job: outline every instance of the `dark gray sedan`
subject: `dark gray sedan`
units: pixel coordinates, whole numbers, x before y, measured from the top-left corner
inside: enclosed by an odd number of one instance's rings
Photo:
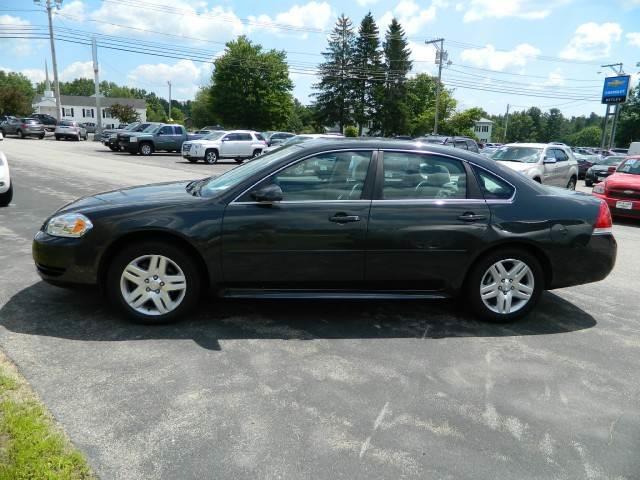
[[[626,156],[610,156],[595,161],[591,167],[585,172],[585,186],[593,186],[593,184],[601,182],[616,171],[616,169],[621,162],[627,158]]]
[[[404,299],[435,299],[463,296],[467,305],[480,317],[492,321],[511,321],[530,312],[544,290],[598,281],[606,277],[615,265],[616,247],[608,204],[590,195],[541,185],[485,157],[462,150],[412,141],[346,140],[315,140],[280,148],[214,178],[142,186],[98,194],[66,205],[46,220],[34,239],[33,254],[38,271],[44,280],[56,285],[83,284],[100,285],[110,298],[110,302],[135,321],[165,323],[188,313],[207,289],[225,298]]]

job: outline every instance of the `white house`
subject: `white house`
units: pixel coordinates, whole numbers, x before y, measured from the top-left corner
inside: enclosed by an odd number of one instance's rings
[[[61,95],[62,119],[71,120],[83,123],[97,123],[96,114],[96,96],[75,96]],[[117,119],[112,118],[109,108],[113,104],[129,105],[136,109],[141,121],[146,121],[146,102],[140,99],[104,97],[101,96],[101,102],[102,124],[103,128],[112,128],[120,123]],[[33,104],[34,113],[47,114],[57,117],[55,98],[52,91],[46,91],[45,94],[36,98]]]
[[[492,128],[493,122],[485,118],[481,118],[481,119],[475,122],[474,131],[477,138],[483,143],[491,143]]]

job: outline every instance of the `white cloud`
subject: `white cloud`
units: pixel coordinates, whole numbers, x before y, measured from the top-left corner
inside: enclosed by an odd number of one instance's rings
[[[620,40],[622,33],[622,29],[619,24],[610,22],[599,24],[593,22],[589,22],[579,26],[568,44],[559,54],[563,58],[573,60],[585,60],[585,61],[608,57],[610,53],[612,44]]]
[[[45,71],[42,69],[28,69],[16,70],[12,68],[4,67],[0,66],[0,71],[21,73],[31,80],[34,84],[45,80]]]
[[[34,42],[33,40],[18,39],[10,39],[0,39],[0,50],[4,51],[7,54],[12,54],[16,56],[20,56],[27,55],[31,53]],[[9,33],[20,27],[30,26],[32,24],[27,20],[22,18],[9,15],[0,15],[0,22],[3,26],[3,33]],[[40,43],[40,41],[36,41],[35,42]]]
[[[397,19],[403,27],[405,31],[408,35],[413,35],[419,32],[427,24],[435,20],[438,5],[443,5],[442,2],[435,1],[427,8],[423,8],[413,0],[401,0],[393,9],[384,13],[377,22],[381,30],[385,31],[393,18]]]
[[[432,74],[436,72],[435,57],[435,50],[432,45],[427,45],[422,42],[409,41],[409,47],[411,50],[411,60],[414,62],[412,72],[415,73],[428,73]]]
[[[271,16],[264,14],[257,16],[250,16],[249,20],[255,24],[250,26],[250,30],[262,29],[266,29],[274,33],[283,33],[288,31],[286,30],[274,28],[271,24],[280,24],[291,25],[303,29],[315,29],[320,31],[325,29],[329,26],[335,15],[332,11],[331,6],[326,2],[321,2],[312,1],[302,5],[294,5],[287,11],[276,14],[273,18]],[[292,33],[298,34],[304,38],[308,35],[304,32],[292,30]]]
[[[128,74],[127,79],[128,85],[137,87],[156,90],[161,89],[161,96],[167,97],[167,81],[171,81],[172,85],[172,95],[173,99],[191,99],[202,85],[207,84],[210,78],[212,70],[212,66],[208,64],[199,65],[190,60],[181,60],[171,65],[163,63],[139,65]]]
[[[566,82],[565,78],[560,69],[556,69],[548,74],[548,78],[544,84],[546,86],[565,86]]]
[[[102,32],[110,34],[141,35],[153,35],[144,33],[144,30],[153,31],[168,32],[172,34],[217,41],[228,41],[240,34],[245,33],[245,29],[239,17],[229,8],[222,6],[215,6],[208,8],[206,4],[200,2],[195,7],[193,3],[183,0],[154,0],[154,8],[142,8],[123,5],[115,6],[109,2],[102,2],[97,10],[91,13],[90,17],[96,20],[102,21],[106,19],[113,24],[119,24],[139,30],[124,29],[117,26],[100,23],[98,27]]]
[[[501,71],[513,66],[524,66],[533,57],[541,53],[539,49],[529,44],[524,43],[517,46],[512,51],[497,51],[493,45],[489,44],[483,48],[463,50],[460,55],[462,60],[476,66]]]
[[[84,62],[78,61],[72,63],[63,69],[59,77],[60,81],[70,81],[78,78],[94,79],[93,65],[92,61],[86,61]],[[101,74],[105,72],[102,71]]]
[[[629,44],[633,46],[640,47],[640,32],[631,32],[626,34],[626,38]]]
[[[503,18],[512,17],[533,20],[545,18],[550,15],[552,8],[566,2],[566,0],[554,0],[556,1],[545,0],[470,0],[465,14],[463,18],[464,22],[469,22],[478,21],[487,18]]]
[[[356,3],[360,6],[365,6],[374,4],[378,2],[380,0],[356,0]]]
[[[68,3],[63,3],[62,7],[58,11],[54,10],[55,15],[60,15],[64,17],[71,17],[72,20],[81,22],[85,20],[86,16],[85,8],[85,4],[80,0],[74,0]]]

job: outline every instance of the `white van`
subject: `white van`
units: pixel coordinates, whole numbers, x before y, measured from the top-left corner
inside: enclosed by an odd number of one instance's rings
[[[628,150],[627,155],[631,156],[632,155],[640,155],[640,142],[632,142]]]

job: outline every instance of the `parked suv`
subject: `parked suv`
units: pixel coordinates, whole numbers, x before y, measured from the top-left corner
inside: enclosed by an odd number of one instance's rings
[[[524,143],[514,143],[502,146],[492,155],[492,159],[525,175],[539,183],[562,187],[572,190],[576,187],[578,176],[578,164],[570,148],[562,144]]]
[[[182,125],[170,124],[159,124],[154,127],[150,127],[142,132],[131,132],[119,133],[117,137],[119,146],[122,150],[127,151],[131,154],[140,154],[147,157],[157,151],[180,152],[184,141],[202,138],[201,135],[188,134],[186,130]]]
[[[262,135],[257,132],[245,130],[236,130],[224,132],[214,132],[198,140],[189,141],[184,143],[182,147],[182,156],[190,162],[195,163],[199,160],[203,160],[208,164],[215,164],[221,158],[233,158],[239,163],[248,158],[252,158],[260,155],[267,146],[267,143]]]
[[[58,122],[56,118],[50,115],[46,114],[33,114],[31,117],[39,120],[44,126],[46,131],[53,132]]]
[[[4,136],[11,134],[20,136],[22,138],[29,136],[34,136],[42,139],[45,135],[45,129],[42,123],[38,119],[32,118],[12,118],[0,124],[0,130]]]
[[[82,139],[87,140],[88,136],[87,131],[84,126],[84,125],[74,121],[64,120],[60,120],[58,124],[55,129],[54,135],[56,140],[67,139],[72,139],[78,141]]]
[[[429,136],[419,137],[414,140],[418,142],[437,144],[443,145],[455,148],[458,148],[471,151],[479,154],[480,150],[476,141],[468,137],[452,136],[447,136],[431,135]]]

